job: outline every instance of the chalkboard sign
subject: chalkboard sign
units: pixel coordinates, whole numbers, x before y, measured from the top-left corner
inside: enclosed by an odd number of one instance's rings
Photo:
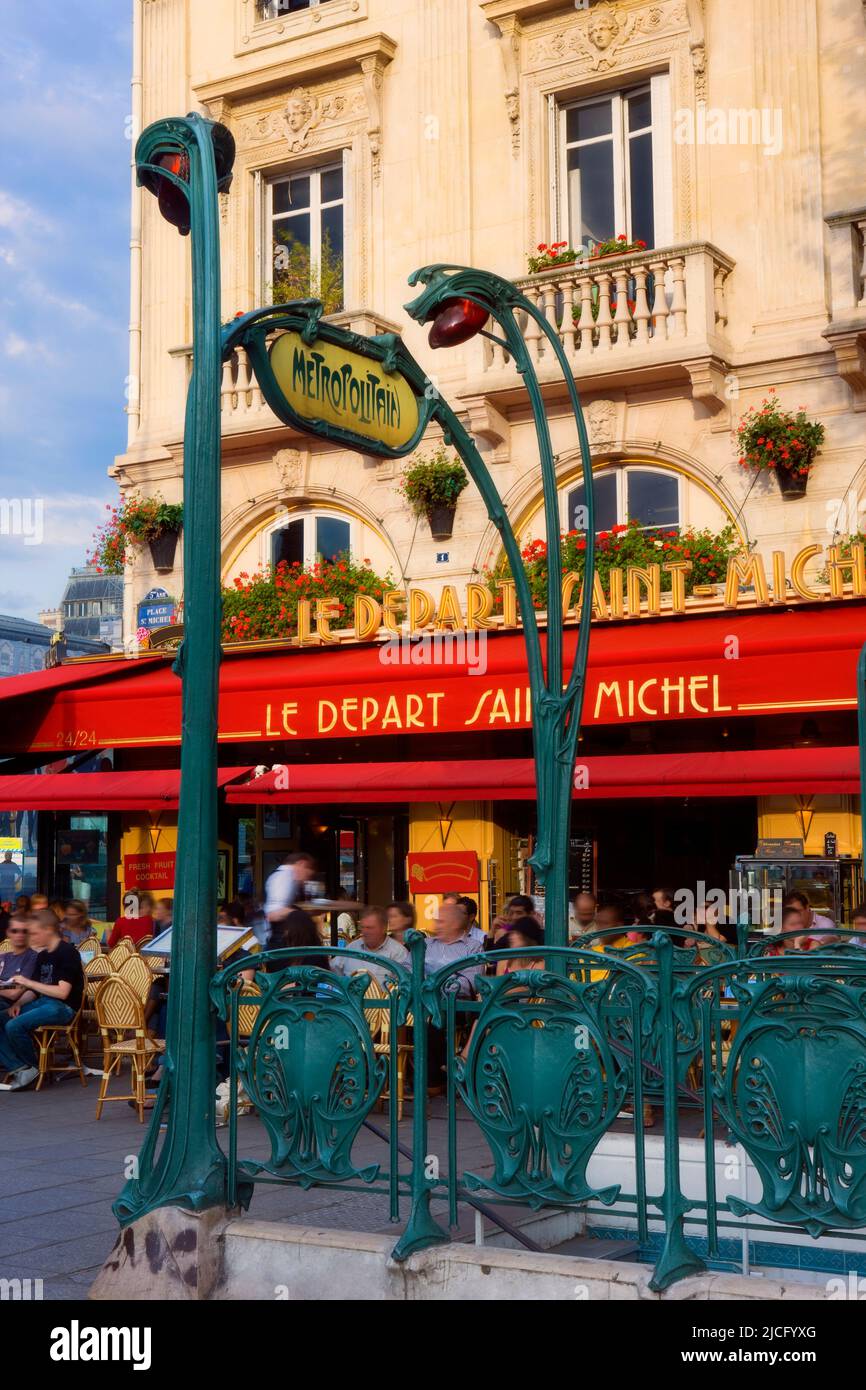
[[[758,842],[755,857],[775,859],[782,858],[804,858],[804,841],[800,839],[780,839],[765,839]]]
[[[569,885],[571,894],[578,892],[595,893],[595,842],[593,837],[571,837],[569,841]]]

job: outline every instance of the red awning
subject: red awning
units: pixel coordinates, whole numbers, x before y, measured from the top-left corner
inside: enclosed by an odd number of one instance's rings
[[[580,788],[574,792],[575,800],[590,799],[682,797],[727,797],[782,794],[859,793],[858,749],[854,748],[811,748],[579,758]],[[338,801],[350,804],[472,800],[536,800],[534,765],[531,759],[351,764],[345,763],[287,766],[284,773],[271,771],[252,781],[228,786],[225,799],[232,805],[275,804],[307,804]]]
[[[21,775],[0,777],[0,810],[79,811],[177,810],[181,771],[169,769],[131,772],[62,773],[55,775]],[[220,787],[250,772],[250,766],[219,769],[217,782]]]
[[[583,716],[585,725],[622,725],[661,720],[757,718],[778,714],[856,711],[856,666],[866,632],[866,609],[860,600],[821,606],[745,611],[596,625],[591,638]],[[467,659],[416,661],[411,648],[369,644],[303,649],[280,646],[255,652],[241,649],[226,651],[220,673],[219,738],[223,743],[242,744],[451,733],[494,733],[531,727],[531,713],[523,635],[512,631],[490,634],[476,665]],[[36,676],[0,680],[0,753],[43,752],[57,756],[90,749],[179,745],[181,733],[180,683],[167,656],[80,663]],[[576,633],[570,628],[565,638],[567,664],[574,651]]]

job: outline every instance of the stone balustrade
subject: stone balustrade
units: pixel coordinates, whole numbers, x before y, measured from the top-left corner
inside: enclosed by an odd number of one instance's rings
[[[714,247],[702,242],[668,249],[648,250],[577,262],[570,266],[542,272],[516,282],[554,329],[570,363],[584,371],[589,361],[610,363],[615,359],[644,359],[652,354],[669,356],[672,347],[711,343],[727,325],[726,283],[734,263]],[[535,367],[556,366],[552,349],[541,327],[527,315],[525,339]],[[500,372],[508,368],[511,358],[502,346],[483,339],[484,372]]]

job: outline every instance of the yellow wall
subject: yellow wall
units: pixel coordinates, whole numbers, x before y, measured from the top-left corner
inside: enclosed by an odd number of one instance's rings
[[[797,798],[788,795],[761,797],[758,803],[758,838],[804,838],[805,853],[823,855],[824,833],[832,831],[837,835],[837,853],[858,856],[861,852],[860,804],[858,797],[845,795],[827,795]],[[798,812],[802,804],[804,825]]]
[[[419,853],[441,852],[443,848],[474,852],[479,856],[480,880],[479,893],[471,894],[479,903],[479,920],[484,930],[490,930],[489,885],[491,874],[495,876],[500,910],[505,896],[521,890],[516,875],[516,855],[515,836],[494,822],[490,801],[472,801],[453,804],[424,803],[411,806],[409,820],[409,851]],[[429,930],[441,899],[438,894],[414,894],[412,898],[418,913],[418,925],[423,930]],[[446,813],[452,825],[443,847],[440,820]]]

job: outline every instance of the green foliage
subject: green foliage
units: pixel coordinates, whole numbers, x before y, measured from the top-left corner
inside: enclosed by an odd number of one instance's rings
[[[729,525],[716,534],[709,530],[684,529],[644,530],[639,520],[631,519],[628,523],[615,526],[608,532],[598,532],[596,540],[596,570],[607,594],[611,568],[623,569],[682,561],[691,562],[692,570],[684,576],[686,593],[690,594],[696,585],[711,584],[724,580],[728,561],[741,547],[734,527]],[[547,547],[543,539],[527,543],[521,553],[535,609],[546,609],[548,569]],[[573,573],[583,578],[586,542],[585,533],[573,530],[562,535],[562,574]],[[510,567],[504,557],[497,565],[486,570],[485,575],[488,585],[495,595],[494,606],[501,609],[503,596],[495,591],[498,581],[512,577]],[[662,592],[671,591],[672,575],[663,570],[661,576]]]
[[[782,410],[775,394],[775,388],[770,388],[770,394],[764,399],[760,408],[752,407],[743,416],[737,430],[740,466],[757,471],[782,470],[796,476],[808,476],[815,456],[824,442],[825,428],[821,423],[810,420],[801,406],[796,413]]]
[[[419,458],[405,470],[398,488],[416,515],[423,515],[433,506],[456,506],[459,496],[468,484],[469,478],[462,463],[441,446],[429,456]]]
[[[320,266],[312,266],[309,246],[291,238],[289,232],[280,232],[274,247],[274,279],[271,289],[273,304],[285,304],[299,299],[314,298],[322,302],[325,314],[339,313],[344,308],[343,276],[343,258],[334,251],[329,236],[324,237]]]
[[[125,561],[129,556],[128,546],[132,544],[140,546],[168,531],[180,531],[183,523],[183,504],[168,503],[158,494],[150,498],[128,497],[117,507],[105,507],[110,514],[107,521],[93,536],[93,552],[88,557],[88,562],[96,567],[99,573],[122,575]]]
[[[336,601],[336,611],[329,617],[332,629],[353,625],[354,617],[354,599],[357,594],[365,594],[378,600],[393,587],[390,577],[383,579],[370,568],[369,561],[355,562],[347,552],[331,562],[322,561],[305,568],[296,562],[291,567],[282,561],[275,567],[264,567],[252,575],[242,573],[222,593],[222,635],[225,642],[251,641],[258,639],[287,639],[297,634],[298,600],[307,599],[312,602],[312,620],[315,625],[315,600],[328,598]]]
[[[550,269],[574,264],[583,252],[570,247],[568,241],[562,241],[549,246],[544,243],[539,244],[534,255],[530,254],[527,258],[529,273],[533,274]]]

